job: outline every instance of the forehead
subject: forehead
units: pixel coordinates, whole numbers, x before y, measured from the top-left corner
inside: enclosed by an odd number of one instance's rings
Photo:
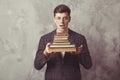
[[[68,13],[66,12],[62,12],[64,13],[55,13],[55,17],[69,17]]]

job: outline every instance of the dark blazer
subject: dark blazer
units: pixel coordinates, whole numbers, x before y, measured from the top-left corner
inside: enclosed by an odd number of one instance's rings
[[[47,43],[50,42],[52,43],[53,41],[54,35],[56,34],[56,30],[53,31],[41,37],[39,43],[38,50],[37,50],[35,59],[34,63],[34,67],[38,70],[40,70],[47,62],[47,66],[45,74],[45,80],[81,80],[81,76],[80,67],[79,63],[80,64],[87,69],[89,69],[92,65],[91,59],[87,45],[86,40],[84,36],[73,31],[69,29],[68,35],[70,36],[68,38],[69,40],[73,45],[74,43],[76,47],[78,47],[82,44],[83,45],[83,49],[80,55],[72,54],[71,54],[67,52],[66,51],[65,55],[63,59],[60,52],[55,53],[50,55],[48,59],[46,59],[43,53],[44,50]]]

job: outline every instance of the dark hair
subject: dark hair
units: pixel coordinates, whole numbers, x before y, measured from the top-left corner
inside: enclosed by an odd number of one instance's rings
[[[56,13],[60,13],[67,12],[70,17],[70,15],[71,11],[69,7],[63,4],[61,4],[57,6],[56,7],[54,10],[54,17]]]

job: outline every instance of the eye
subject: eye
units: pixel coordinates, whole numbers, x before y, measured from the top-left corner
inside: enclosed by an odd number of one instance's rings
[[[69,18],[65,17],[64,16],[64,20],[67,20]]]
[[[65,17],[62,19],[67,20],[68,20],[68,17]]]
[[[56,17],[57,21],[58,20],[62,19],[60,17]]]

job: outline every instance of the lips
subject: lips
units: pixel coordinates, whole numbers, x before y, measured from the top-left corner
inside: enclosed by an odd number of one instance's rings
[[[64,27],[64,25],[59,25],[62,27]]]

